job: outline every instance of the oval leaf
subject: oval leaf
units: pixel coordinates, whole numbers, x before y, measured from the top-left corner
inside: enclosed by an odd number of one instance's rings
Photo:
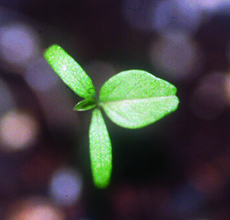
[[[95,89],[93,84],[90,78],[89,77],[78,63],[59,46],[57,45],[53,45],[47,49],[44,55],[45,58],[50,65],[63,81],[66,84],[79,96],[87,99],[95,96]]]
[[[128,70],[130,71],[125,71],[118,74],[109,79],[102,87],[100,93],[100,104],[103,108],[108,117],[115,123],[123,127],[130,128],[140,128],[150,124],[158,120],[171,112],[176,110],[179,100],[175,95],[177,90],[176,87],[166,81],[158,78],[147,72],[140,70]]]
[[[91,164],[94,182],[97,187],[101,188],[105,188],[109,183],[111,174],[112,166],[112,148],[111,143],[107,129],[103,118],[100,110],[96,108],[95,110],[94,108],[90,127],[89,134],[90,146],[90,150]]]

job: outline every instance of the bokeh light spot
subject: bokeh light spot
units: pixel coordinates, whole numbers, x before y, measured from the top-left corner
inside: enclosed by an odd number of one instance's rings
[[[32,199],[23,200],[19,202],[18,202],[10,209],[8,214],[7,215],[7,219],[10,220],[64,220],[65,218],[64,214],[62,210],[55,206],[50,202],[40,198],[30,198]]]
[[[0,57],[4,60],[9,64],[19,65],[23,65],[27,64],[29,60],[30,60],[37,55],[40,51],[39,52],[38,40],[32,28],[22,23],[11,23],[13,24],[8,24],[8,25],[1,28],[0,29],[0,52],[1,50]]]
[[[30,147],[35,141],[39,131],[39,127],[38,123],[35,118],[31,115],[25,112],[15,110],[11,110],[4,114],[0,120],[0,142],[2,146],[2,150],[8,152],[20,150]]]
[[[65,206],[69,206],[76,202],[79,198],[82,190],[82,181],[81,177],[79,173],[69,168],[63,168],[58,170],[54,173],[54,174],[51,181],[50,188],[50,194],[54,201],[58,204]]]
[[[190,104],[191,109],[194,115],[200,118],[211,120],[215,119],[219,116],[220,116],[224,109],[225,105],[225,94],[224,87],[225,77],[223,74],[217,73],[213,73],[203,77],[203,78],[193,92],[191,97]]]
[[[205,196],[199,191],[192,186],[188,184],[187,185],[181,186],[178,190],[173,193],[171,203],[174,215],[178,217],[178,216],[183,218],[181,219],[187,219],[186,217],[190,216],[192,213],[196,212],[202,208],[200,207],[203,207],[205,199]]]
[[[209,12],[213,12],[221,10],[221,11],[225,8],[223,7],[229,6],[230,1],[228,0],[195,0],[191,1],[195,5],[196,5],[202,9]]]
[[[194,78],[198,72],[200,66],[201,58],[201,54],[197,46],[194,41],[183,34],[177,33],[172,33],[157,40],[152,43],[150,50],[150,58],[153,65],[170,79],[175,80],[181,81],[186,80],[190,80]]]
[[[194,169],[190,177],[190,183],[199,191],[207,195],[213,196],[222,193],[223,189],[223,186],[224,182],[223,177],[217,168],[211,164],[207,163],[203,163],[205,164],[199,164],[199,165],[192,168]]]
[[[202,15],[200,10],[193,4],[192,4],[190,0],[178,1],[179,0],[173,1],[168,0],[170,1],[162,1],[158,3],[154,11],[153,22],[153,27],[158,33],[163,34],[173,31],[178,31],[186,33],[190,33],[195,31],[200,24],[202,20]]]

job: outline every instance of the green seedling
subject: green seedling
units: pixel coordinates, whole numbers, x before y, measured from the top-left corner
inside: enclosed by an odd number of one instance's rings
[[[170,113],[176,110],[178,106],[179,100],[176,95],[177,88],[168,82],[158,78],[147,72],[142,70],[130,70],[121,72],[115,75],[105,82],[100,91],[99,98],[97,98],[95,88],[90,78],[85,72],[79,64],[58,45],[53,45],[46,50],[44,56],[47,61],[63,81],[67,85],[78,95],[84,99],[77,104],[73,109],[77,111],[83,111],[93,109],[92,119],[89,130],[89,138],[91,165],[94,183],[99,188],[105,188],[109,185],[112,169],[112,147],[108,131],[102,115],[101,109],[103,109],[107,116],[116,124],[125,128],[134,129],[143,127],[155,122]]]

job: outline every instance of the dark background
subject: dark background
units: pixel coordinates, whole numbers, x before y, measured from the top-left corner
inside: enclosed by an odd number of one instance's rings
[[[185,0],[181,1],[151,0],[0,0],[0,219],[13,220],[117,220],[230,220],[230,188],[230,68],[230,0]],[[105,116],[113,147],[113,170],[111,183],[107,189],[101,190],[95,188],[92,181],[89,156],[88,134],[91,112],[73,112],[73,106],[80,100],[56,75],[42,57],[44,50],[53,44],[59,44],[79,63],[92,79],[98,92],[102,84],[113,75],[123,70],[142,69],[170,82],[177,87],[180,101],[178,110],[157,122],[142,129],[131,130],[122,128],[114,124]]]

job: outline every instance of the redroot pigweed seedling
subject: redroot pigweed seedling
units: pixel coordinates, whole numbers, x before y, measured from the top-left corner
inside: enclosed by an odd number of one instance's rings
[[[44,56],[47,61],[63,81],[67,85],[78,95],[84,99],[77,104],[73,109],[77,111],[83,111],[93,109],[92,119],[89,130],[89,135],[90,153],[92,172],[95,185],[100,188],[104,188],[109,184],[112,168],[112,147],[108,131],[100,109],[103,109],[107,116],[116,124],[125,128],[134,129],[146,126],[156,121],[177,109],[179,101],[176,95],[177,88],[168,82],[158,78],[147,72],[142,70],[130,70],[121,72],[115,75],[105,82],[100,91],[98,100],[96,97],[96,93],[94,85],[89,77],[77,62],[58,45],[53,45],[46,50]]]

